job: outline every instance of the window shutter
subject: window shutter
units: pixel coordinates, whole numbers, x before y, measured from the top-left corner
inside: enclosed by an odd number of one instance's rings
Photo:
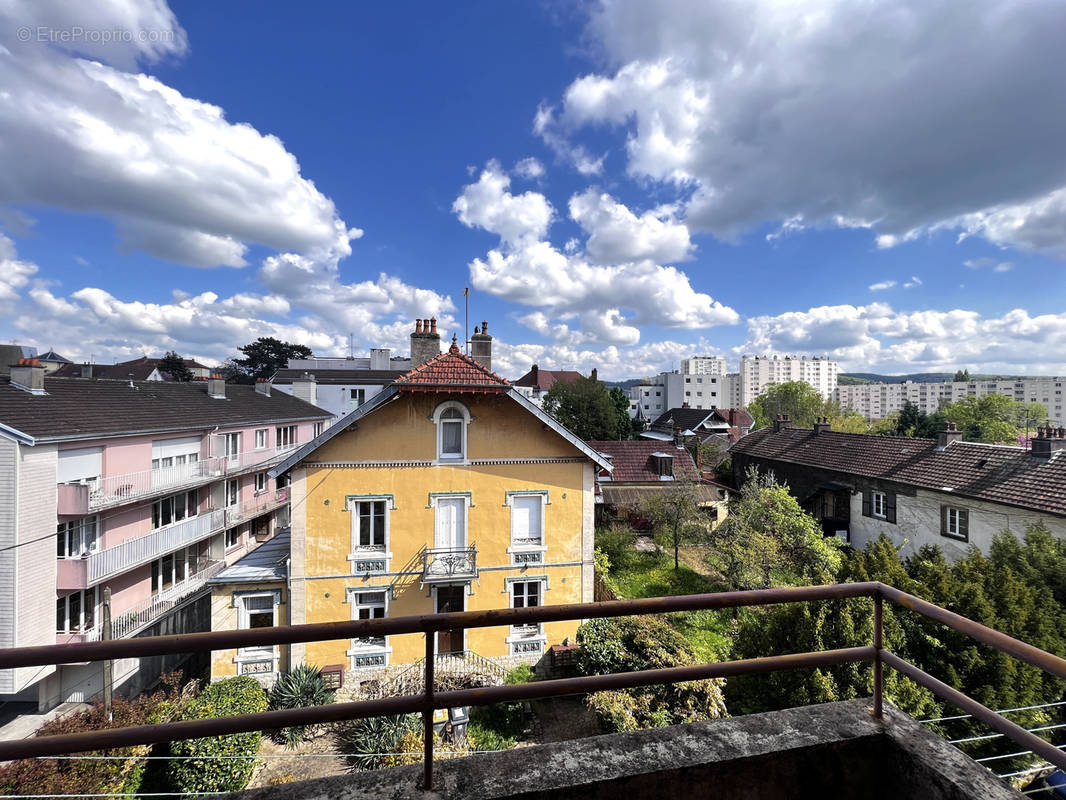
[[[968,541],[968,510],[964,509],[958,509],[959,525],[959,535]]]
[[[941,508],[940,535],[946,535],[948,531],[947,521],[948,513],[948,505],[942,505]]]
[[[862,491],[862,515],[866,517],[872,517],[872,491],[868,489]]]
[[[885,492],[885,517],[887,523],[896,524],[896,497],[895,493],[891,493]]]

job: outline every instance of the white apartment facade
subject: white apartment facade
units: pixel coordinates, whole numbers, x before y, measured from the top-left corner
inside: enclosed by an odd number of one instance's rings
[[[881,419],[901,410],[905,402],[910,402],[927,414],[935,413],[943,405],[971,396],[980,397],[992,394],[1000,394],[1025,403],[1040,403],[1047,411],[1047,419],[1035,420],[1034,427],[1049,420],[1057,426],[1063,426],[1066,422],[1063,399],[1063,392],[1066,377],[1029,377],[1016,380],[994,381],[959,381],[928,383],[907,382],[891,384],[883,383],[843,386],[837,386],[836,397],[842,407],[853,410],[871,420]]]
[[[265,380],[256,386],[228,386],[220,379],[189,383],[118,381],[45,377],[43,367],[33,361],[12,367],[10,379],[0,379],[0,607],[0,647],[61,644],[101,638],[104,600],[109,594],[113,638],[210,630],[207,580],[288,524],[289,489],[266,474],[286,453],[320,433],[329,415],[298,400],[270,390]],[[0,670],[0,700],[36,701],[40,709],[91,699],[103,689],[101,663]],[[115,687],[137,691],[177,664],[177,658],[115,661]]]
[[[681,360],[681,375],[702,375],[725,376],[727,372],[726,358],[718,356],[695,356]]]
[[[833,399],[837,387],[839,367],[837,362],[818,357],[773,356],[741,356],[736,391],[737,406],[746,407],[773,385],[789,382],[804,382],[809,384],[826,400]]]

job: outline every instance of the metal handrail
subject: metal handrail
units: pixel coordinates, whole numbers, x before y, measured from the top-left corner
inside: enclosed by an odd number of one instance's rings
[[[882,718],[883,664],[891,667],[1061,768],[1066,770],[1066,754],[883,648],[883,599],[913,611],[1065,679],[1066,660],[876,581],[855,583],[511,609],[460,612],[177,635],[105,642],[87,642],[0,650],[0,669],[240,648],[414,633],[426,634],[425,682],[422,694],[202,720],[191,720],[0,742],[0,761],[121,747],[396,714],[422,713],[425,736],[423,789],[433,788],[433,710],[461,706],[476,706],[590,692],[868,661],[874,668],[873,716]],[[434,685],[434,645],[437,631],[663,613],[843,599],[868,597],[874,601],[874,634],[871,646],[662,669],[541,681],[526,684],[436,692]]]

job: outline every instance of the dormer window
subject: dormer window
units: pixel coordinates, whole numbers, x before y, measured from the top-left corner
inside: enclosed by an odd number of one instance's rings
[[[672,480],[674,476],[673,467],[673,457],[669,454],[661,452],[651,454],[651,466],[653,471],[658,475],[660,480]]]
[[[457,402],[448,402],[439,406],[434,416],[434,420],[437,426],[437,456],[439,461],[463,461],[466,457],[466,427],[470,420],[469,413],[465,406]]]

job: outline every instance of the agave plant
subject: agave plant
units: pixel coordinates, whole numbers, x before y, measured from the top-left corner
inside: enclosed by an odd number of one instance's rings
[[[269,710],[284,710],[329,704],[335,700],[335,692],[327,686],[320,670],[315,666],[303,664],[278,678],[269,695]],[[317,732],[319,726],[304,725],[280,729],[269,734],[274,741],[292,748],[309,739]]]
[[[336,749],[344,755],[349,771],[354,772],[377,769],[381,767],[386,756],[395,753],[398,744],[404,735],[419,728],[419,719],[417,715],[401,715],[365,718],[335,725],[333,729]]]

